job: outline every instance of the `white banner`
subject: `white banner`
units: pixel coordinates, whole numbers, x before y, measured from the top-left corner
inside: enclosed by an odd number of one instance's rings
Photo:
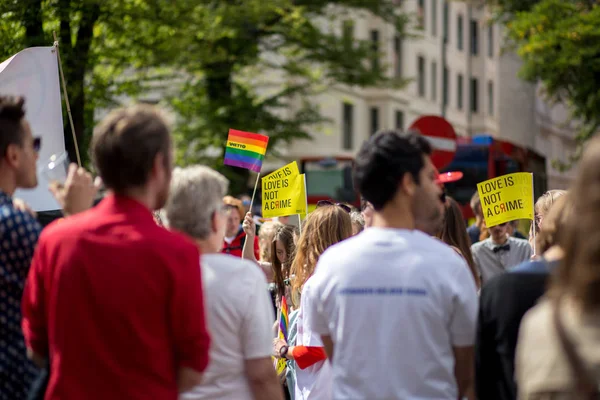
[[[33,47],[22,51],[0,64],[0,95],[10,95],[21,96],[25,97],[26,118],[31,126],[33,136],[40,136],[42,140],[42,146],[39,154],[38,167],[46,164],[51,155],[65,152],[63,129],[62,108],[57,55],[54,47]],[[61,208],[48,190],[48,183],[45,178],[38,173],[38,188],[30,190],[17,190],[14,196],[23,199],[36,211],[56,210]]]

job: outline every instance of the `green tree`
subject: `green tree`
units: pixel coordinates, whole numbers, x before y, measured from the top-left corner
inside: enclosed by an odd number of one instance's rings
[[[341,22],[352,19],[350,12],[367,12],[396,27],[398,35],[404,35],[409,17],[400,12],[395,0],[144,0],[1,0],[0,5],[0,56],[7,57],[28,46],[52,44],[52,30],[58,32],[63,65],[78,142],[84,155],[93,125],[94,110],[114,106],[121,96],[137,97],[159,91],[175,114],[179,163],[220,162],[221,154],[205,154],[206,147],[222,150],[229,127],[269,133],[271,151],[278,142],[310,137],[311,128],[325,121],[311,99],[314,94],[340,84],[352,86],[400,86],[403,82],[387,77],[384,65],[371,61],[378,58],[378,51],[368,39],[361,40],[340,32]],[[236,190],[240,190],[247,179],[247,171],[227,169]],[[74,152],[69,129],[65,136],[68,152]],[[277,85],[269,84],[269,79],[276,75],[280,77]]]
[[[586,140],[596,132],[600,126],[600,8],[596,1],[568,0],[498,0],[490,2],[497,7],[499,19],[505,23],[510,42],[524,62],[520,73],[522,78],[533,82],[542,81],[548,100],[564,102],[570,109],[574,118],[582,122],[581,130],[578,136],[578,150],[571,161],[577,159]],[[564,167],[569,165],[558,165]]]

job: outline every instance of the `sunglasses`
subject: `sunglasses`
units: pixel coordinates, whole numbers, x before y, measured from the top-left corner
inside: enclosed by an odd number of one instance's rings
[[[41,147],[41,141],[42,141],[41,137],[34,137],[33,140],[33,148],[36,153],[40,151]]]
[[[349,213],[351,213],[351,208],[344,204],[340,203],[335,203],[331,201],[327,200],[321,200],[316,203],[317,208],[327,206],[337,206],[341,208],[345,211]]]

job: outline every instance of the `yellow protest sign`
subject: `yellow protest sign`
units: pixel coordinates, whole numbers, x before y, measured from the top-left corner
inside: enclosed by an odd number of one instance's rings
[[[293,175],[271,180],[266,177],[262,179],[262,213],[263,217],[268,218],[297,214],[304,215],[307,211],[305,181],[305,174]]]
[[[534,216],[533,185],[533,175],[530,173],[513,173],[488,180],[477,184],[477,188],[480,198],[482,210],[486,225],[490,227],[514,220],[521,219],[526,219],[533,220]]]
[[[262,179],[265,180],[274,180],[281,179],[287,177],[291,177],[300,174],[296,161],[290,163],[279,169],[274,171]]]

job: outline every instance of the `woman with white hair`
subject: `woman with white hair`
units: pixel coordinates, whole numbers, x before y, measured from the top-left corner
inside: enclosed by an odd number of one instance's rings
[[[223,199],[228,189],[229,182],[224,176],[206,166],[193,166],[185,168],[176,168],[173,173],[168,201],[165,210],[166,223],[168,227],[182,232],[194,239],[201,251],[202,276],[205,293],[209,329],[211,333],[210,362],[203,378],[203,383],[180,397],[185,400],[198,399],[267,399],[280,400],[284,397],[271,361],[272,339],[271,327],[273,316],[265,276],[256,265],[248,261],[221,252],[226,222]]]

